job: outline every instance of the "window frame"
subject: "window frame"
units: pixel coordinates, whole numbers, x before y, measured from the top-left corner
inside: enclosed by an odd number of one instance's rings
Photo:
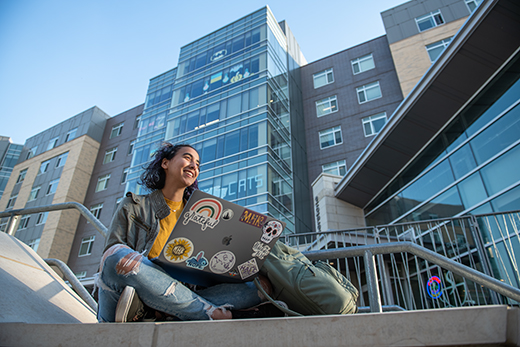
[[[315,102],[316,112],[318,118],[333,113],[337,112],[339,108],[338,105],[337,99],[337,95],[334,95],[329,97],[319,100]],[[332,103],[335,102],[335,110],[326,113],[320,114],[319,113],[319,106],[323,105],[328,103],[329,105],[328,109],[332,109]],[[323,109],[326,110],[326,109],[327,108]]]
[[[41,186],[37,186],[32,188],[28,198],[28,202],[36,200],[41,189]]]
[[[71,141],[76,138],[76,134],[78,129],[77,127],[67,132],[65,140],[65,143]]]
[[[364,132],[365,137],[368,137],[377,135],[381,130],[384,126],[384,124],[379,131],[376,132],[374,128],[374,121],[384,118],[385,118],[385,125],[387,124],[388,118],[386,112],[381,112],[374,115],[366,117],[361,119],[362,123],[362,127]],[[370,128],[372,132],[371,134],[367,134],[366,131],[365,124],[370,124]]]
[[[59,136],[58,136],[49,140],[48,145],[46,151],[47,149],[47,151],[57,147],[58,146]]]
[[[60,167],[64,166],[67,160],[69,152],[65,152],[56,157],[57,159],[57,161],[55,167]],[[63,165],[62,163],[63,161]]]
[[[48,212],[39,212],[37,218],[35,226],[36,224],[36,226],[40,225],[45,224],[48,216]]]
[[[113,162],[115,159],[118,147],[116,146],[105,151],[105,154],[103,160],[103,165],[106,164]]]
[[[28,228],[28,226],[30,219],[31,215],[22,215],[19,222],[17,229],[18,230],[24,230]]]
[[[361,86],[356,88],[356,92],[359,104],[363,104],[377,99],[382,98],[382,93],[380,83],[379,81],[375,81],[377,82],[372,82]],[[372,88],[372,85],[377,85],[377,86],[379,90],[379,96],[371,99],[368,99],[367,94],[368,93],[366,93],[368,89]],[[365,101],[361,101],[360,98],[360,92],[363,92],[365,99]]]
[[[351,65],[354,76],[370,70],[375,69],[375,62],[373,57],[373,53],[371,53],[360,57],[353,60],[351,60]],[[373,67],[366,69],[362,69],[361,67],[361,63],[367,60],[368,60],[369,57],[372,61]],[[355,71],[355,69],[356,63],[359,68],[358,72]]]
[[[419,32],[423,32],[433,28],[437,27],[446,23],[440,10],[439,8],[438,10],[437,10],[415,18],[415,21]],[[420,24],[420,23],[425,22],[426,19],[429,19],[433,26],[423,29],[421,29]],[[439,19],[440,18],[441,22],[440,25],[437,21],[436,16],[437,14]]]
[[[16,200],[18,196],[18,194],[17,194],[13,196],[12,196],[9,198],[6,206],[6,210],[14,207],[14,206],[16,202]]]
[[[50,181],[46,192],[46,196],[54,194],[57,190],[59,184],[60,178],[58,178],[51,181]],[[55,189],[52,188],[55,187]]]
[[[337,169],[338,172],[339,173],[334,175],[343,176],[346,174],[347,169],[346,160],[339,160],[334,162],[323,164],[322,165],[322,172],[325,173],[333,174],[334,173],[326,172],[326,170],[334,169]],[[340,171],[342,166],[344,169],[345,173],[343,174],[342,175]],[[326,169],[327,168],[324,167],[328,165],[330,165],[330,167]]]
[[[340,126],[338,126],[319,131],[319,138],[320,148],[321,150],[325,149],[339,145],[343,143],[341,128],[341,124]],[[334,144],[324,147],[323,146],[322,136],[323,137],[329,135],[329,134],[333,134]],[[338,130],[341,138],[341,141],[337,142],[336,143],[337,137],[336,137]]]
[[[483,1],[484,0],[465,0],[465,3],[468,9],[470,14],[472,14],[480,5]],[[473,9],[471,9],[470,4],[472,4],[476,7]]]
[[[38,176],[39,175],[43,174],[47,172],[49,168],[51,160],[49,159],[50,160],[46,160],[42,162],[41,161],[40,167],[38,172]],[[42,169],[44,166],[45,164],[45,168],[42,172]]]
[[[90,211],[98,220],[100,217],[100,215],[102,211],[103,207],[103,203],[99,203],[97,204],[93,205],[90,207]]]
[[[334,83],[334,79],[333,68],[330,68],[313,74],[313,83],[314,89],[317,89],[326,85]],[[318,86],[316,86],[316,79],[321,77],[324,76],[325,78],[325,83]],[[329,81],[329,74],[331,75],[332,81]]]
[[[23,182],[25,179],[25,177],[27,173],[28,169],[27,168],[20,171],[17,179],[16,184]]]
[[[128,177],[128,173],[130,169],[130,167],[125,167],[127,168],[124,168],[122,173],[121,180],[121,184],[125,184],[127,181]]]
[[[130,141],[129,147],[127,155],[131,155],[133,154],[136,141],[137,140],[134,140]]]
[[[93,244],[95,240],[95,235],[91,235],[93,236],[90,236],[82,238],[79,249],[78,253],[78,257],[88,256],[92,254],[92,252]],[[85,253],[82,254],[84,244],[85,245],[86,245]]]
[[[108,183],[111,177],[111,174],[108,174],[98,177],[97,183],[96,185],[95,192],[98,192],[106,190],[108,187]],[[104,182],[104,186],[102,189],[98,189],[101,187],[100,183]]]
[[[123,126],[124,126],[124,122],[122,122],[117,124],[113,126],[112,127],[111,132],[109,138],[110,139],[112,139],[121,135]],[[114,136],[114,131],[116,131],[116,133]]]
[[[432,64],[437,60],[444,50],[448,47],[452,40],[452,36],[432,43],[425,46],[425,48],[428,54],[430,61]],[[434,60],[433,61],[430,52],[441,46],[443,46],[443,48]]]
[[[33,147],[28,151],[26,159],[27,160],[35,156],[38,146],[35,146]]]
[[[41,238],[35,238],[37,239],[33,239],[26,244],[36,252],[39,246],[39,245]]]

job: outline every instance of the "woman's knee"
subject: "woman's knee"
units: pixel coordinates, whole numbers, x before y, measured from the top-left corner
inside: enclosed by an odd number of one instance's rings
[[[128,276],[137,274],[144,259],[144,257],[141,253],[134,251],[127,246],[122,244],[118,244],[111,247],[103,254],[101,262],[101,266],[100,270],[103,271],[104,267],[107,270],[115,271],[118,275]]]

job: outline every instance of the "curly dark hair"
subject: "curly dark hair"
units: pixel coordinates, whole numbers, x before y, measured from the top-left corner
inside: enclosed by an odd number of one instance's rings
[[[166,175],[164,170],[161,166],[163,159],[171,160],[182,147],[188,147],[196,150],[194,147],[188,144],[180,144],[174,145],[165,141],[160,148],[155,151],[153,159],[149,164],[143,167],[145,171],[140,176],[139,184],[142,185],[151,190],[155,190],[164,188]],[[198,189],[198,179],[193,184],[187,187],[184,192],[184,199],[188,199],[194,191]]]

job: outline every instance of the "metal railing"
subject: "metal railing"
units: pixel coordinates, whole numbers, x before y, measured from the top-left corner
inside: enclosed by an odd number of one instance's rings
[[[75,209],[79,211],[105,238],[107,234],[107,228],[82,204],[75,202],[66,202],[52,205],[48,205],[12,210],[0,212],[0,218],[9,218],[7,225],[6,232],[10,235],[14,235],[16,231],[17,223],[20,216],[44,212],[56,211],[70,209]]]
[[[520,300],[520,291],[517,287],[520,280],[519,269],[515,254],[520,254],[520,212],[461,217],[337,231],[287,235],[280,238],[284,242],[299,249],[312,260],[326,260],[347,276],[360,291],[360,307],[369,304],[371,312],[382,312],[382,307],[401,308],[408,310],[475,305],[502,304],[518,304]],[[75,201],[58,204],[0,212],[0,218],[10,217],[7,230],[10,235],[14,234],[18,216],[36,213],[69,209],[76,209],[106,238],[107,228],[85,207]],[[62,261],[46,258],[48,264],[59,267],[65,278],[89,306],[96,309],[97,304],[70,270]]]

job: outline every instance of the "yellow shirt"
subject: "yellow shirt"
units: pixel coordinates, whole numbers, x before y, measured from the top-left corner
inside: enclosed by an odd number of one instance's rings
[[[160,220],[160,230],[148,255],[149,260],[159,256],[159,255],[165,244],[182,212],[183,206],[183,201],[175,202],[165,198],[166,202],[170,208],[171,212],[166,218]]]

